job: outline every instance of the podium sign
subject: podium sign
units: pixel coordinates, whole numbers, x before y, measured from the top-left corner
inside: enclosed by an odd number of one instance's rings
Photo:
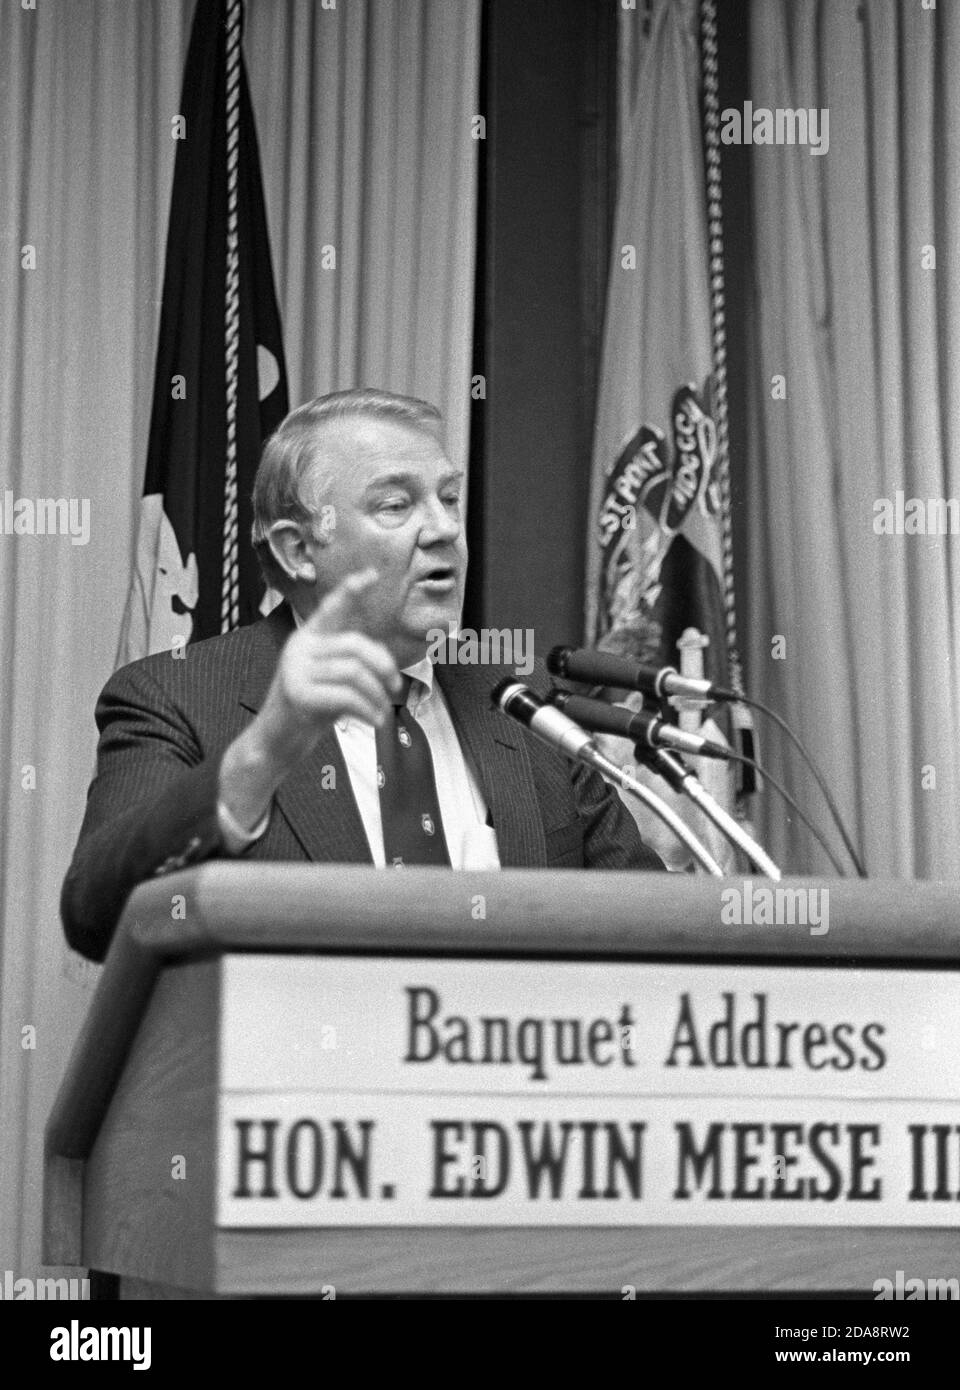
[[[222,1227],[442,1225],[741,1225],[960,1226],[960,977],[950,972],[612,963],[286,957],[232,956],[225,966],[217,1211]]]
[[[743,886],[687,876],[521,870],[458,873],[426,867],[389,875],[368,867],[213,862],[140,886],[126,907],[46,1130],[44,1260],[119,1273],[122,1298],[223,1298],[401,1291],[869,1291],[878,1278],[955,1270],[960,1246],[960,888],[951,884],[830,881],[830,921],[773,927],[754,912],[731,916],[724,903]],[[823,902],[824,885],[798,879],[784,890]]]

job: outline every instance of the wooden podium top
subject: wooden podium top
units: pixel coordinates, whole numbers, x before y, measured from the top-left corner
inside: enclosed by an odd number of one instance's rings
[[[368,867],[214,862],[143,884],[131,897],[117,931],[147,955],[165,957],[234,950],[349,951],[473,954],[574,955],[644,957],[732,956],[761,957],[960,960],[960,884],[842,879],[787,879],[775,886],[760,878],[749,879],[756,891],[830,890],[830,931],[822,937],[765,925],[727,925],[720,919],[724,893],[732,887],[742,891],[747,878],[721,880],[698,876],[569,870],[451,871],[445,868],[412,869],[390,874]],[[476,921],[473,907],[479,895],[484,899],[484,918]],[[175,915],[171,904],[180,895],[183,899]]]

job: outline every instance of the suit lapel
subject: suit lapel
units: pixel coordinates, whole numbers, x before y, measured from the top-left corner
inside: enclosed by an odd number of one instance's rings
[[[319,862],[364,863],[372,865],[373,861],[346,765],[335,732],[322,736],[311,755],[286,778],[276,794],[277,805],[310,859]]]
[[[275,796],[278,808],[310,859],[319,862],[373,863],[372,858],[346,765],[335,733],[332,729],[320,739],[312,754],[283,781]],[[283,644],[295,627],[289,604],[282,603],[263,621],[263,638],[256,643],[248,672],[239,695],[240,705],[255,713],[260,709],[272,679]],[[333,779],[324,770],[333,768]]]
[[[502,867],[540,867],[546,864],[546,848],[541,812],[535,789],[532,767],[519,730],[507,717],[490,706],[489,669],[438,664],[435,673],[447,702],[462,748],[472,762],[491,813]]]

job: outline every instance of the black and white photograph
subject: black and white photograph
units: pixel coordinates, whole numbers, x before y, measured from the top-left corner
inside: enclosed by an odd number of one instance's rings
[[[244,1369],[243,1329],[279,1327],[291,1364],[337,1314],[279,1304],[619,1301],[631,1342],[693,1367],[930,1366],[944,1335],[960,1284],[960,2],[939,0],[0,0],[0,1291],[7,1329],[32,1367],[87,1362],[171,1378],[197,1367],[171,1303],[214,1302],[223,1351]],[[716,1358],[735,1328],[742,1359]]]

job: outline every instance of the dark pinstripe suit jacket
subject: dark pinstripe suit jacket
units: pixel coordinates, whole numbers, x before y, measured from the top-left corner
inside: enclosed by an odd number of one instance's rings
[[[223,752],[257,712],[270,684],[281,647],[294,626],[286,604],[258,623],[188,647],[181,660],[162,653],[121,668],[106,684],[97,706],[98,762],[79,838],[62,891],[61,914],[69,944],[92,959],[102,959],[128,893],[140,881],[225,852],[216,817],[218,771]],[[641,840],[631,817],[596,773],[569,763],[490,706],[489,690],[508,670],[497,666],[438,666],[437,674],[463,747],[473,763],[489,807],[503,867],[663,868],[659,859]],[[279,788],[266,834],[246,854],[257,859],[373,863],[335,732],[320,739],[315,751]],[[323,766],[334,766],[336,790],[321,788]]]

